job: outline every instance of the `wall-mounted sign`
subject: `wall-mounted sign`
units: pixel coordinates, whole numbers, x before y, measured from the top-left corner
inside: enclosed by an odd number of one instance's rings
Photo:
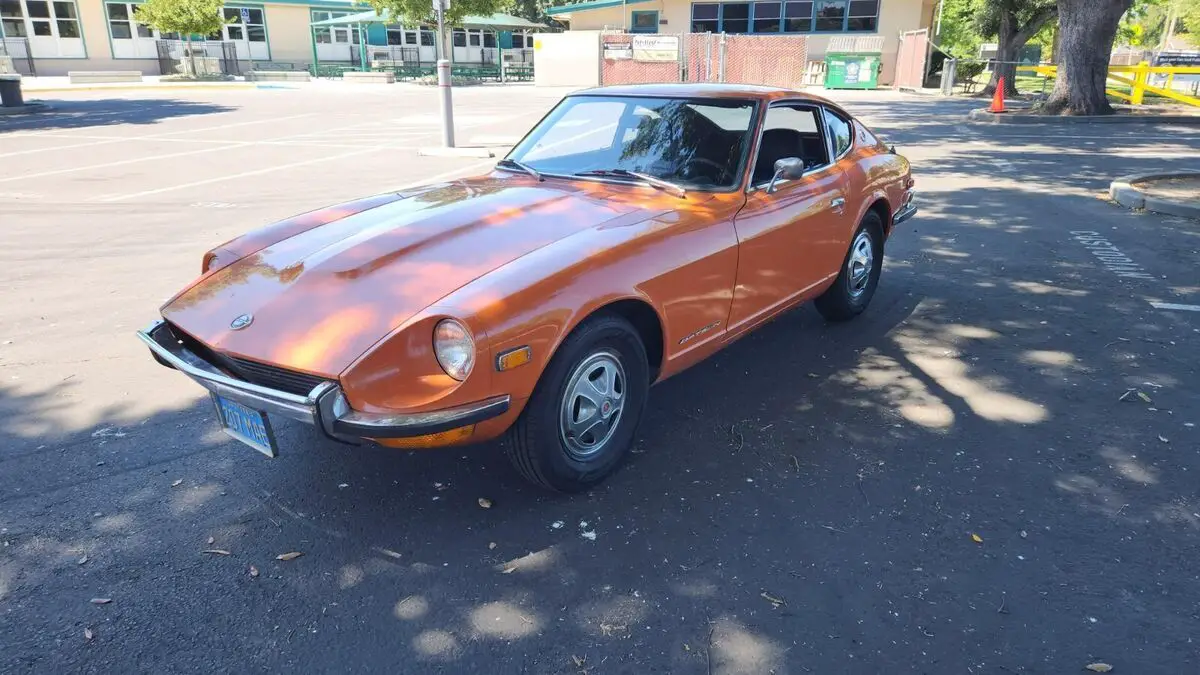
[[[603,45],[603,58],[608,59],[633,59],[633,54],[631,42],[605,42]]]
[[[646,36],[633,36],[632,41],[632,56],[635,61],[677,61],[679,57],[679,36],[662,36],[648,35]]]

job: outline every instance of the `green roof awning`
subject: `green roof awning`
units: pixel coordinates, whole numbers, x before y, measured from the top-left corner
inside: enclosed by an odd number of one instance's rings
[[[466,16],[458,27],[475,28],[488,28],[498,30],[521,29],[545,29],[546,26],[509,14],[498,13],[490,16]],[[312,26],[335,26],[374,23],[394,24],[400,22],[393,19],[389,11],[385,9],[381,15],[372,10],[311,23]]]

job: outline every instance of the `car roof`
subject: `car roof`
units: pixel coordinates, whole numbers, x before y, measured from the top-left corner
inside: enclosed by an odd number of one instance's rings
[[[800,99],[828,105],[840,110],[839,106],[822,97],[795,90],[779,87],[744,84],[718,83],[659,83],[647,84],[611,85],[585,89],[569,94],[574,96],[587,95],[639,96],[658,97],[718,98],[735,98],[765,100],[769,101],[779,99]]]

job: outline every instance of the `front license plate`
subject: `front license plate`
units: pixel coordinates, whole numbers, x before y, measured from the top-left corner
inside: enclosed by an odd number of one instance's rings
[[[267,456],[274,458],[279,454],[270,424],[265,414],[234,401],[212,394],[221,426],[226,433]]]

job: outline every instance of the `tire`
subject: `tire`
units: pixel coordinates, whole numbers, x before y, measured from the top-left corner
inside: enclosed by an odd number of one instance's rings
[[[843,261],[839,275],[833,284],[814,301],[816,309],[828,321],[834,322],[847,321],[861,314],[869,304],[878,286],[883,260],[883,227],[880,217],[873,210],[866,214],[851,240],[851,244]],[[868,275],[864,280],[859,272],[864,269]]]
[[[601,314],[587,319],[568,336],[551,360],[522,413],[508,432],[507,455],[520,474],[534,484],[556,491],[571,493],[584,491],[600,483],[617,469],[627,456],[646,404],[649,387],[649,367],[645,348],[635,328],[620,316]],[[618,385],[600,386],[609,381],[617,381]],[[584,428],[597,421],[601,423],[589,429]]]

